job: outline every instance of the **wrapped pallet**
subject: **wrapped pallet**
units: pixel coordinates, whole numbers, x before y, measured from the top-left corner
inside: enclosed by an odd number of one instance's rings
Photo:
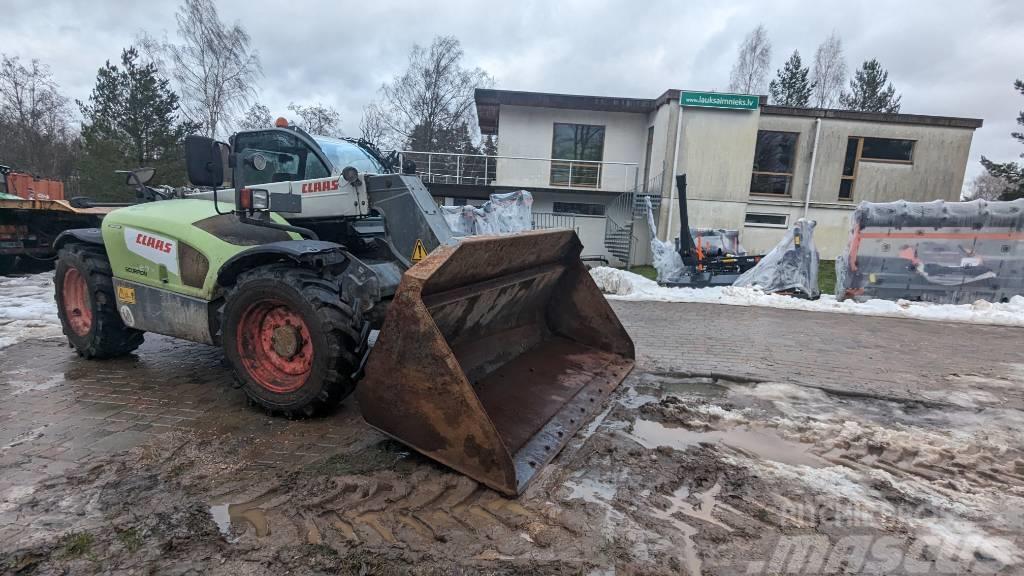
[[[837,272],[836,294],[838,298],[904,300],[959,304],[983,300],[1006,303],[1013,295],[1024,294],[1024,198],[1015,201],[927,202],[861,203],[852,215],[850,237],[846,251],[836,262]]]

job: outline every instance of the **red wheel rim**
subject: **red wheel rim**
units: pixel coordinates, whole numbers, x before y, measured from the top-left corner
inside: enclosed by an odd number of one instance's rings
[[[68,326],[77,336],[84,336],[89,333],[92,323],[92,314],[88,286],[84,277],[77,268],[67,268],[63,278],[62,291],[63,307]]]
[[[296,390],[304,385],[310,376],[314,354],[313,346],[307,325],[301,316],[281,301],[264,300],[252,304],[244,311],[239,322],[237,343],[239,356],[249,376],[264,388],[276,393],[287,393]]]

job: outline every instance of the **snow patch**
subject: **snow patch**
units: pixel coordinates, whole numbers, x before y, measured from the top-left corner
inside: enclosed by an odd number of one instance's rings
[[[866,302],[839,301],[832,295],[822,295],[819,300],[812,301],[774,294],[768,294],[757,288],[740,287],[676,288],[659,286],[657,282],[627,271],[605,267],[597,267],[589,271],[598,287],[610,300],[675,302],[684,303],[710,303],[740,306],[756,306],[795,310],[916,319],[922,320],[1010,326],[1024,326],[1024,296],[1014,296],[1008,303],[992,303],[980,300],[972,304],[959,305],[873,299]]]
[[[0,350],[23,340],[30,339],[58,338],[63,336],[54,298],[53,273],[48,272],[29,276],[11,277],[0,277]]]

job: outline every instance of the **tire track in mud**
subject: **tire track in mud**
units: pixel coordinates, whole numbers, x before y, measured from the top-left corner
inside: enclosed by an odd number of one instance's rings
[[[463,476],[432,469],[419,470],[405,476],[389,471],[368,476],[332,478],[325,494],[307,499],[294,495],[302,493],[302,487],[276,487],[252,500],[230,505],[234,531],[244,530],[258,539],[265,537],[338,547],[379,547],[400,545],[416,551],[437,551],[438,547],[452,546],[461,555],[491,557],[496,551],[503,559],[534,555],[556,542],[576,537],[577,531],[570,523],[561,522],[557,512],[547,514],[531,509],[531,504],[506,498]]]

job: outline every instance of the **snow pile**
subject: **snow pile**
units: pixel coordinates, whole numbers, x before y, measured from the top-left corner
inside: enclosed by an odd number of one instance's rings
[[[1015,296],[1007,303],[992,303],[979,300],[972,304],[956,305],[901,301],[871,300],[865,302],[837,301],[833,295],[822,295],[819,300],[812,301],[766,293],[756,288],[739,287],[673,288],[660,286],[654,281],[627,271],[605,267],[591,268],[591,274],[597,285],[610,299],[630,301],[650,301],[696,303],[712,303],[741,306],[757,306],[797,310],[918,319],[925,320],[1024,327],[1024,296]]]
[[[54,300],[53,273],[49,272],[21,277],[0,277],[0,350],[26,339],[62,337],[62,332]]]

